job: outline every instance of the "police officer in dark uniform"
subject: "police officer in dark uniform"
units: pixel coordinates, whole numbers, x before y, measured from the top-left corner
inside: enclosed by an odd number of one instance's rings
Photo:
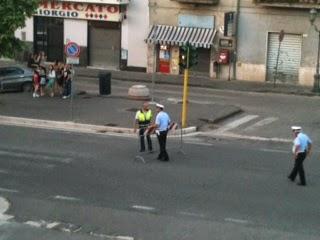
[[[150,132],[148,131],[147,130],[151,122],[153,116],[152,113],[151,109],[149,109],[149,103],[147,102],[146,101],[143,105],[142,109],[141,109],[136,112],[134,128],[134,132],[136,133],[138,127],[139,128],[140,148],[140,152],[145,152],[145,139],[144,141],[145,136],[146,136],[148,147],[148,151],[151,152],[153,151],[152,147],[152,143],[150,135]]]

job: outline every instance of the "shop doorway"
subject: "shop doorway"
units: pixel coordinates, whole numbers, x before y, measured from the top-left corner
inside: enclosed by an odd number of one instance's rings
[[[59,61],[63,61],[64,43],[63,44],[64,31],[63,33],[64,28],[63,19],[59,18],[45,17],[34,17],[34,50],[37,54],[42,51],[47,55],[47,61],[53,61],[57,60]]]
[[[119,69],[120,63],[121,36],[120,23],[91,21],[89,24],[88,32],[89,42],[89,65],[91,66],[104,68],[111,69]]]

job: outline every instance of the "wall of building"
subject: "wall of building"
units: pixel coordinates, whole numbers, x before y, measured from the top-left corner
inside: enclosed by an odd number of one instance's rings
[[[128,61],[127,63],[128,67],[134,67],[147,68],[147,45],[144,40],[146,39],[148,33],[149,27],[149,15],[148,0],[132,0],[128,6],[127,12],[128,32],[127,36],[128,56]]]
[[[316,55],[315,50],[317,47],[317,33],[311,28],[309,20],[309,9],[281,8],[256,6],[250,0],[242,0],[241,5],[239,24],[238,46],[237,79],[253,81],[266,81],[267,51],[268,32],[279,32],[283,29],[285,33],[298,34],[302,36],[301,65],[299,72],[299,84],[304,85],[313,85],[313,72],[315,71],[314,67],[316,63]],[[318,23],[320,27],[319,20]]]

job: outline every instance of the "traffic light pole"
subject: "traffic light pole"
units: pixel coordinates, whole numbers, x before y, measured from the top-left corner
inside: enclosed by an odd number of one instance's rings
[[[188,91],[189,73],[189,57],[190,49],[188,45],[187,52],[187,65],[184,71],[184,80],[183,97],[182,115],[182,128],[185,128],[187,125],[187,116],[188,106],[187,108],[188,100]]]

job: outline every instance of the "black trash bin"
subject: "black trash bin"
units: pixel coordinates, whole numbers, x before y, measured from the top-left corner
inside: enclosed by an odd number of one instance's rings
[[[101,72],[98,74],[99,80],[99,94],[102,95],[106,95],[111,94],[111,72]]]

